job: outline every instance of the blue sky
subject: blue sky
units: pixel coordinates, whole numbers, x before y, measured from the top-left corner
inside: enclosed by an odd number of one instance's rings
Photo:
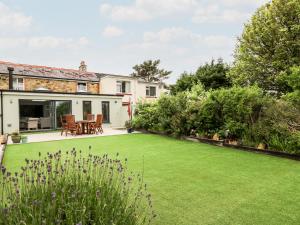
[[[89,71],[113,73],[118,74],[130,74],[134,65],[142,62],[147,59],[161,59],[163,68],[173,71],[168,83],[173,83],[183,71],[192,72],[196,70],[198,66],[214,58],[222,57],[228,62],[232,62],[232,57],[237,37],[241,34],[243,26],[258,7],[267,2],[267,0],[135,0],[117,0],[113,1],[97,0],[80,1],[74,0],[53,0],[49,1],[33,0],[0,0],[0,60],[21,63],[71,68],[78,68],[80,61],[85,59]]]

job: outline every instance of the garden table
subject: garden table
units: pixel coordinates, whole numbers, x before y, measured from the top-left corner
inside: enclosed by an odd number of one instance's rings
[[[90,128],[90,124],[95,123],[95,121],[91,120],[79,120],[81,121],[76,121],[76,123],[80,125],[79,133],[80,135],[83,134],[90,134],[91,132]]]

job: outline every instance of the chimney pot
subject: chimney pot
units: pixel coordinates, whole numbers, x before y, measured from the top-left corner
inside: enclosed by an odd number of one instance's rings
[[[87,72],[87,64],[86,66],[85,61],[81,61],[79,68],[79,71],[82,72]]]

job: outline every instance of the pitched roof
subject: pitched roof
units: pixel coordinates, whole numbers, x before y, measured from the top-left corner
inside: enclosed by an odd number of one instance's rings
[[[82,72],[78,70],[71,69],[59,68],[44,66],[33,65],[21,64],[12,63],[10,62],[0,61],[0,73],[5,74],[9,73],[7,67],[11,67],[15,68],[13,74],[18,75],[27,76],[31,76],[44,78],[63,79],[75,80],[88,81],[99,81],[99,79],[97,75],[97,73],[91,72]]]

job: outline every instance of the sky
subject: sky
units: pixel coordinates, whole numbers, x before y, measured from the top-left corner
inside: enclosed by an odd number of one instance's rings
[[[256,9],[267,2],[267,0],[119,0],[110,1],[104,0],[87,0],[83,1],[75,0],[0,0],[0,60],[26,64],[42,65],[77,69],[81,60],[85,60],[89,71],[127,75],[133,72],[131,67],[149,59],[160,59],[162,68],[173,72],[166,83],[174,83],[182,72],[193,72],[200,66],[212,59],[223,58],[226,62],[231,63],[237,39],[241,34],[245,23],[249,20]]]

